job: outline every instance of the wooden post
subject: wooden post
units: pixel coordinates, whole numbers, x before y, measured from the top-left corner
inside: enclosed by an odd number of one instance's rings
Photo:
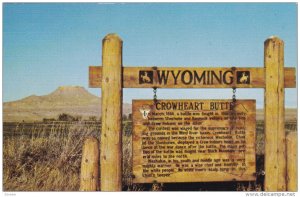
[[[117,34],[109,34],[103,39],[102,54],[102,64],[103,68],[102,79],[102,120],[101,143],[101,191],[122,191],[122,118],[122,41]]]
[[[284,45],[283,41],[276,37],[271,37],[264,42],[264,56],[265,78],[265,94],[264,98],[265,108],[265,156],[265,191],[286,191],[286,158],[285,135],[284,122],[285,124],[284,101]]]
[[[297,192],[297,141],[298,137],[297,136],[297,132],[291,132],[287,135],[286,139],[287,157],[287,190],[291,192]]]
[[[97,139],[93,137],[88,137],[84,142],[82,156],[81,168],[80,183],[80,191],[95,191],[99,190],[99,143]]]

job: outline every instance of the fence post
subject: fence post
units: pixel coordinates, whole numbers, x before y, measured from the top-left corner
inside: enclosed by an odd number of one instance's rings
[[[102,119],[101,142],[101,191],[122,191],[122,39],[116,34],[109,34],[103,39],[102,48]]]
[[[84,142],[82,156],[81,168],[80,183],[80,191],[95,191],[99,190],[99,143],[97,139],[93,137],[88,137]]]
[[[265,157],[265,191],[286,191],[286,158],[285,135],[284,125],[285,121],[284,104],[284,43],[281,39],[272,36],[264,42],[264,56],[265,78],[265,94],[264,98],[265,108]]]
[[[287,157],[287,191],[296,192],[297,192],[297,141],[298,137],[297,136],[297,132],[291,132],[287,135],[286,139]]]

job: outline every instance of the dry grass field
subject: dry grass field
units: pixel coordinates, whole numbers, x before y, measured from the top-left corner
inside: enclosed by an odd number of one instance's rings
[[[79,183],[78,179],[80,172],[80,167],[81,149],[84,138],[92,135],[97,136],[96,129],[97,128],[96,124],[87,125],[83,125],[79,123],[69,124],[71,123],[55,123],[51,126],[44,124],[33,124],[29,125],[23,124],[10,125],[10,131],[4,131],[3,165],[4,169],[3,171],[4,189],[6,191],[76,191],[79,187]]]
[[[84,122],[62,122],[34,123],[4,123],[3,144],[3,187],[4,191],[79,191],[80,168],[83,140],[88,136],[93,136],[99,139],[100,133],[100,122],[94,121]],[[188,183],[166,184],[132,184],[131,178],[132,160],[131,121],[123,121],[123,133],[123,190],[128,191],[174,190],[189,191],[193,190],[212,191],[217,190],[221,191],[230,190],[261,190],[263,186],[263,176],[258,176],[256,182],[234,182],[212,183]],[[257,173],[263,170],[264,139],[263,132],[263,121],[257,121]],[[297,129],[297,121],[291,121],[286,124],[286,132],[295,132]]]

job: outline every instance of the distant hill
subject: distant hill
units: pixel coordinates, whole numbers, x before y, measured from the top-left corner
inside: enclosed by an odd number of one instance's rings
[[[90,116],[95,116],[100,119],[101,113],[101,98],[89,93],[87,90],[82,87],[76,86],[63,86],[58,88],[53,92],[47,95],[41,96],[32,95],[23,99],[11,102],[7,102],[3,103],[3,122],[26,121],[40,121],[44,118],[57,118],[59,114],[66,113],[72,115],[76,115],[81,116],[86,119]],[[297,120],[297,109],[286,109],[285,113],[286,120]],[[263,120],[264,117],[264,113],[262,109],[257,109],[256,114],[256,120]],[[123,104],[123,114],[128,115],[131,111],[131,104]]]
[[[59,114],[64,113],[81,116],[84,118],[88,118],[90,116],[95,116],[99,118],[101,114],[101,98],[89,93],[87,90],[82,87],[76,86],[63,86],[58,88],[53,92],[47,95],[41,96],[32,95],[23,99],[11,102],[7,102],[3,103],[3,122],[24,121],[40,121],[44,118],[57,118]],[[123,104],[123,114],[128,115],[131,111],[131,104]]]

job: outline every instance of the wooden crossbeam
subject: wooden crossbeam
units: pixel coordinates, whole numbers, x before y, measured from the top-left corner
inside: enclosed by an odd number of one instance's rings
[[[122,73],[123,81],[123,88],[151,88],[155,87],[160,88],[234,88],[232,87],[241,88],[265,88],[265,68],[250,68],[246,67],[228,68],[217,68],[189,67],[123,67]],[[89,66],[89,88],[102,88],[102,66]],[[296,87],[296,83],[295,68],[289,67],[284,69],[284,88],[292,88]]]

